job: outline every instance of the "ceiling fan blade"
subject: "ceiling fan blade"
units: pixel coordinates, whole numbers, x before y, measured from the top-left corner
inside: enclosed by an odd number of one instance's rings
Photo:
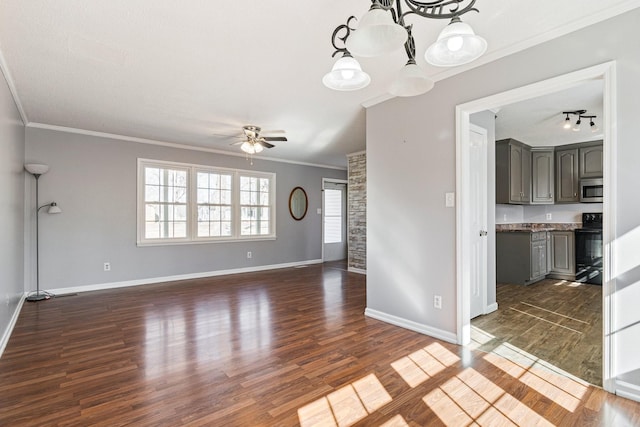
[[[287,140],[287,138],[282,136],[283,137],[273,137],[268,136],[264,137],[260,137],[266,141],[277,141],[286,142]]]
[[[240,145],[244,143],[245,142],[246,142],[245,140],[241,140],[241,141],[234,142],[229,145],[235,146],[236,145]]]
[[[265,148],[272,148],[276,146],[274,145],[269,143],[261,139],[262,140],[255,142],[261,145]]]

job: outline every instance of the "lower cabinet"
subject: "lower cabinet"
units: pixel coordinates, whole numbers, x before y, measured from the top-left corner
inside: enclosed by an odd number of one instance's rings
[[[551,255],[551,259],[550,278],[569,280],[574,280],[576,272],[575,267],[575,255],[574,251],[575,245],[575,236],[573,231],[550,231]]]
[[[497,232],[496,237],[496,265],[497,281],[501,283],[510,283],[527,285],[545,278],[549,271],[547,248],[547,231],[538,232],[520,231],[509,231],[507,232]]]

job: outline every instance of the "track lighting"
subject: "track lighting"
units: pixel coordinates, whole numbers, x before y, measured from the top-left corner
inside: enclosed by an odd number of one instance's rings
[[[437,0],[433,1],[399,0],[371,0],[371,6],[368,12],[360,19],[358,29],[354,28],[351,24],[357,18],[350,16],[345,23],[335,29],[332,36],[332,44],[335,49],[332,58],[341,53],[342,57],[336,62],[331,71],[324,76],[323,85],[335,90],[355,90],[368,86],[370,79],[352,55],[363,57],[372,57],[390,53],[404,47],[408,58],[406,65],[401,69],[388,91],[395,96],[415,96],[429,91],[435,84],[417,65],[415,59],[415,42],[411,33],[412,25],[405,24],[405,17],[412,15],[434,19],[449,19],[450,23],[441,32],[436,41],[426,51],[425,60],[434,66],[451,67],[466,64],[480,57],[487,50],[487,42],[481,37],[476,35],[471,26],[461,21],[460,17],[469,11],[479,12],[474,6],[476,0]]]
[[[595,125],[594,119],[598,117],[595,115],[586,115],[587,110],[576,110],[574,111],[563,111],[562,114],[566,116],[563,126],[564,129],[571,129],[576,132],[580,132],[580,126],[582,122],[582,119],[589,119],[589,124],[591,132],[596,132],[600,129]],[[570,115],[577,115],[578,119],[572,127],[571,122]]]

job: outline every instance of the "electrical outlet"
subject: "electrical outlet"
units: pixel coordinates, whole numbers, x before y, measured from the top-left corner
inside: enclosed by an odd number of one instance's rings
[[[552,213],[547,213],[546,216],[546,220],[552,220]]]
[[[434,298],[434,308],[441,309],[442,307],[442,297],[438,295],[435,295]]]
[[[507,221],[507,214],[504,214],[503,217],[503,221]]]
[[[110,262],[105,262],[104,265],[104,271],[110,271],[111,269],[111,267]]]
[[[249,251],[247,253],[247,259],[251,259],[252,257],[252,253],[253,252]]]

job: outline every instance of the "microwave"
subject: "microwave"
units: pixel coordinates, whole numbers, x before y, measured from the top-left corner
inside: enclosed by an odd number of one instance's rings
[[[587,203],[603,202],[603,178],[591,178],[589,179],[582,179],[579,184],[580,188],[580,202]]]

